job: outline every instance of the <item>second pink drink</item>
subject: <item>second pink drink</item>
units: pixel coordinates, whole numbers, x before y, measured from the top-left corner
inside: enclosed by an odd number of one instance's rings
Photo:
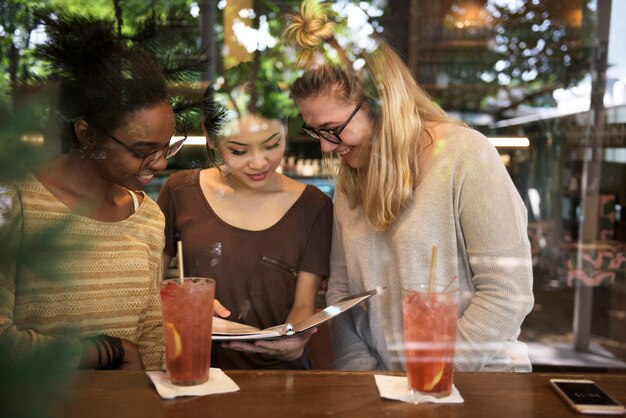
[[[408,290],[403,291],[403,311],[406,366],[410,392],[427,393],[436,396],[446,396],[451,393],[452,383],[453,360],[455,348],[457,317],[458,291],[440,288],[436,286],[429,293],[427,285],[412,291]]]

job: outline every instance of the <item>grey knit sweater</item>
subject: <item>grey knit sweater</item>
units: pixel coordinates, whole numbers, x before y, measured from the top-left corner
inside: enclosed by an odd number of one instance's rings
[[[401,288],[411,283],[426,283],[428,279],[432,246],[438,244],[437,283],[446,284],[455,278],[462,295],[459,310],[455,369],[461,371],[491,370],[514,371],[530,371],[531,367],[525,344],[517,340],[522,322],[533,306],[531,257],[527,229],[527,211],[495,149],[482,134],[464,127],[454,127],[435,143],[435,150],[409,205],[394,224],[382,233],[374,231],[366,225],[361,208],[350,209],[346,196],[340,191],[336,193],[331,268],[327,301],[332,304],[345,296],[376,288],[382,290],[364,306],[354,309],[332,321],[331,325],[336,368],[351,370],[374,369],[403,369],[402,352],[403,328],[401,302]]]

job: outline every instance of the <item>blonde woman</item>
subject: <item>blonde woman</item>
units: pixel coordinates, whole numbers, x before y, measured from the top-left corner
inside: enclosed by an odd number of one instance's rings
[[[398,356],[403,340],[401,302],[401,287],[427,281],[432,245],[438,245],[437,282],[445,285],[455,278],[465,297],[460,304],[455,365],[457,370],[502,370],[529,371],[531,367],[525,345],[517,340],[522,322],[533,306],[531,257],[527,231],[527,211],[495,149],[483,135],[447,115],[417,84],[409,70],[394,51],[381,40],[376,50],[364,56],[366,63],[360,72],[353,71],[345,56],[343,65],[324,63],[311,66],[292,84],[291,93],[304,119],[303,132],[320,141],[322,152],[342,159],[337,169],[331,268],[327,301],[332,304],[345,296],[374,288],[387,288],[377,297],[372,299],[368,310],[354,310],[331,323],[336,369],[398,369],[404,367]],[[332,25],[320,8],[307,1],[286,31],[286,35],[310,55],[316,46],[338,46],[332,37]]]

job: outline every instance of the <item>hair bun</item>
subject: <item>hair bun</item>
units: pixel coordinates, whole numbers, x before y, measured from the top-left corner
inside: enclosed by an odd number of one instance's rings
[[[321,3],[317,0],[303,0],[299,13],[295,12],[286,14],[292,21],[284,31],[284,38],[296,44],[298,56],[297,66],[309,69],[325,62],[332,62],[333,58],[325,54],[323,47],[325,43],[337,53],[341,65],[348,69],[352,69],[352,63],[343,47],[339,45],[334,36],[336,25],[330,18],[336,16],[328,3]]]
[[[304,0],[301,5],[299,13],[294,12],[289,15],[292,21],[285,30],[285,35],[293,40],[299,47],[307,49],[317,49],[321,47],[325,41],[334,35],[335,25],[329,18],[330,10],[328,4],[321,4],[315,0]]]

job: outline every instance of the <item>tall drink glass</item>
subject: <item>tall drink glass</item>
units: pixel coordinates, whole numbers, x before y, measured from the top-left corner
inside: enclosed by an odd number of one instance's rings
[[[406,366],[409,388],[410,392],[414,394],[419,393],[427,394],[438,397],[444,397],[451,393],[452,386],[453,360],[455,348],[457,320],[457,308],[460,294],[456,288],[446,288],[435,285],[429,293],[427,285],[417,285],[411,289],[403,289],[402,307],[403,311]]]
[[[164,280],[161,284],[160,291],[162,307],[167,375],[172,384],[184,386],[196,385],[206,382],[209,377],[213,307],[215,288],[215,280],[207,278],[186,277],[182,286],[179,279],[172,279]]]

